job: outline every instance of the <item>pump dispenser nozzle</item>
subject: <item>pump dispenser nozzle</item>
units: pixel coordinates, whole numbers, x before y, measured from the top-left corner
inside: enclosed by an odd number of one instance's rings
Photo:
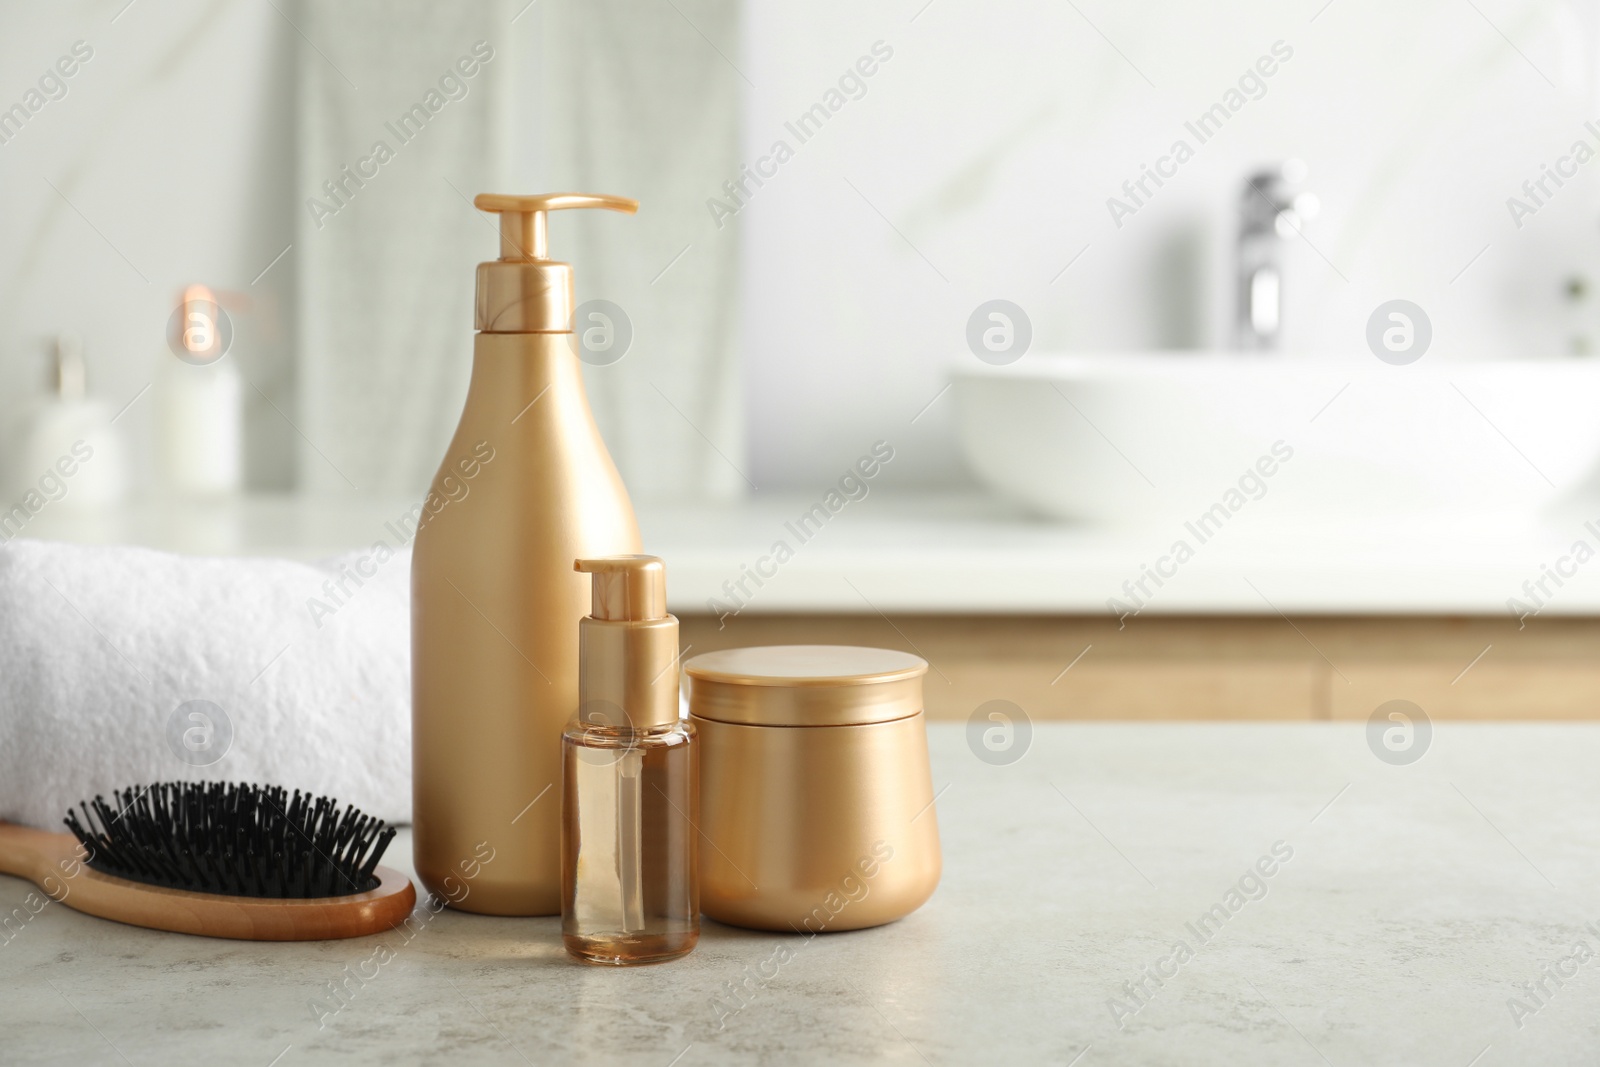
[[[674,668],[678,654],[678,620],[666,611],[664,563],[657,557],[646,555],[623,555],[575,560],[575,570],[593,575],[591,615],[580,621],[580,680],[579,721],[595,725],[626,726],[638,730],[669,726],[678,720],[678,673]],[[617,723],[619,709],[626,721]]]
[[[591,616],[597,620],[618,621],[649,621],[667,618],[665,594],[665,571],[663,562],[658,558],[644,554],[576,560],[575,570],[593,575]]]
[[[474,200],[475,208],[500,215],[500,259],[479,264],[477,272],[476,330],[499,333],[571,333],[574,304],[572,268],[569,264],[549,259],[547,217],[549,211],[584,208],[601,208],[632,214],[639,209],[636,199],[601,194],[559,193],[530,196],[480,194]]]
[[[81,339],[76,334],[64,332],[56,336],[53,347],[52,383],[59,399],[71,402],[82,401],[86,394],[86,370]]]

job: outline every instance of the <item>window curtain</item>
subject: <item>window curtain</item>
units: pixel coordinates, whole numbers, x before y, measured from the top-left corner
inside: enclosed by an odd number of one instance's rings
[[[469,203],[477,192],[593,191],[635,196],[643,206],[635,219],[575,211],[551,220],[552,255],[575,264],[579,303],[603,298],[624,310],[633,337],[621,360],[584,366],[586,384],[602,431],[635,500],[717,498],[745,491],[739,381],[734,356],[738,237],[731,221],[717,228],[704,203],[738,172],[738,3],[728,0],[650,4],[609,0],[474,0],[449,5],[345,0],[291,8],[301,38],[299,124],[300,384],[300,483],[313,492],[411,495],[427,487],[459,415],[470,370],[474,265],[497,254],[496,231]]]

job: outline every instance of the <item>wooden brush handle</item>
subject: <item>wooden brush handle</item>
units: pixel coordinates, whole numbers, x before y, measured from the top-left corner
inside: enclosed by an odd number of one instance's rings
[[[313,940],[347,938],[382,932],[402,923],[415,906],[416,892],[406,875],[380,865],[375,871],[380,884],[372,891],[340,897],[309,899],[274,899],[220,895],[147,885],[97,872],[82,862],[83,848],[71,833],[56,833],[0,822],[0,872],[28,879],[54,900],[87,914],[143,927],[204,936],[250,940]]]

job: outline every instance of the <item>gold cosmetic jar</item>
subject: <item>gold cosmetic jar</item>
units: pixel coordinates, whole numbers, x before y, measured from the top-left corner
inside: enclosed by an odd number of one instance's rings
[[[725,650],[700,655],[686,662],[691,719],[699,738],[701,808],[699,866],[702,912],[714,920],[739,926],[810,934],[871,927],[902,918],[930,898],[941,875],[941,859],[922,703],[922,678],[929,666],[918,656],[884,649],[841,646],[775,646]]]

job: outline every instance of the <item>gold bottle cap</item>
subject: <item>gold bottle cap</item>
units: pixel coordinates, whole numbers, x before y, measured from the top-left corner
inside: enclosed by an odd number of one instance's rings
[[[919,656],[886,649],[848,646],[796,645],[730,649],[702,654],[686,662],[684,669],[690,679],[690,702],[693,715],[722,722],[771,726],[830,726],[886,722],[922,712],[922,678],[929,665]]]
[[[632,214],[638,210],[638,201],[624,197],[596,194],[560,193],[531,196],[480,194],[474,200],[475,208],[500,215],[500,259],[478,264],[475,314],[477,331],[500,333],[570,333],[575,308],[573,274],[570,264],[548,259],[547,215],[549,211],[584,208],[602,208]]]
[[[593,574],[591,615],[594,619],[613,621],[647,621],[667,618],[664,563],[657,557],[646,555],[619,555],[615,556],[576,560],[575,571]]]
[[[592,575],[592,614],[580,620],[580,698],[578,718],[584,725],[648,729],[671,725],[679,719],[678,680],[678,619],[666,612],[665,569],[660,558],[647,555],[621,555],[575,560],[574,570]]]

